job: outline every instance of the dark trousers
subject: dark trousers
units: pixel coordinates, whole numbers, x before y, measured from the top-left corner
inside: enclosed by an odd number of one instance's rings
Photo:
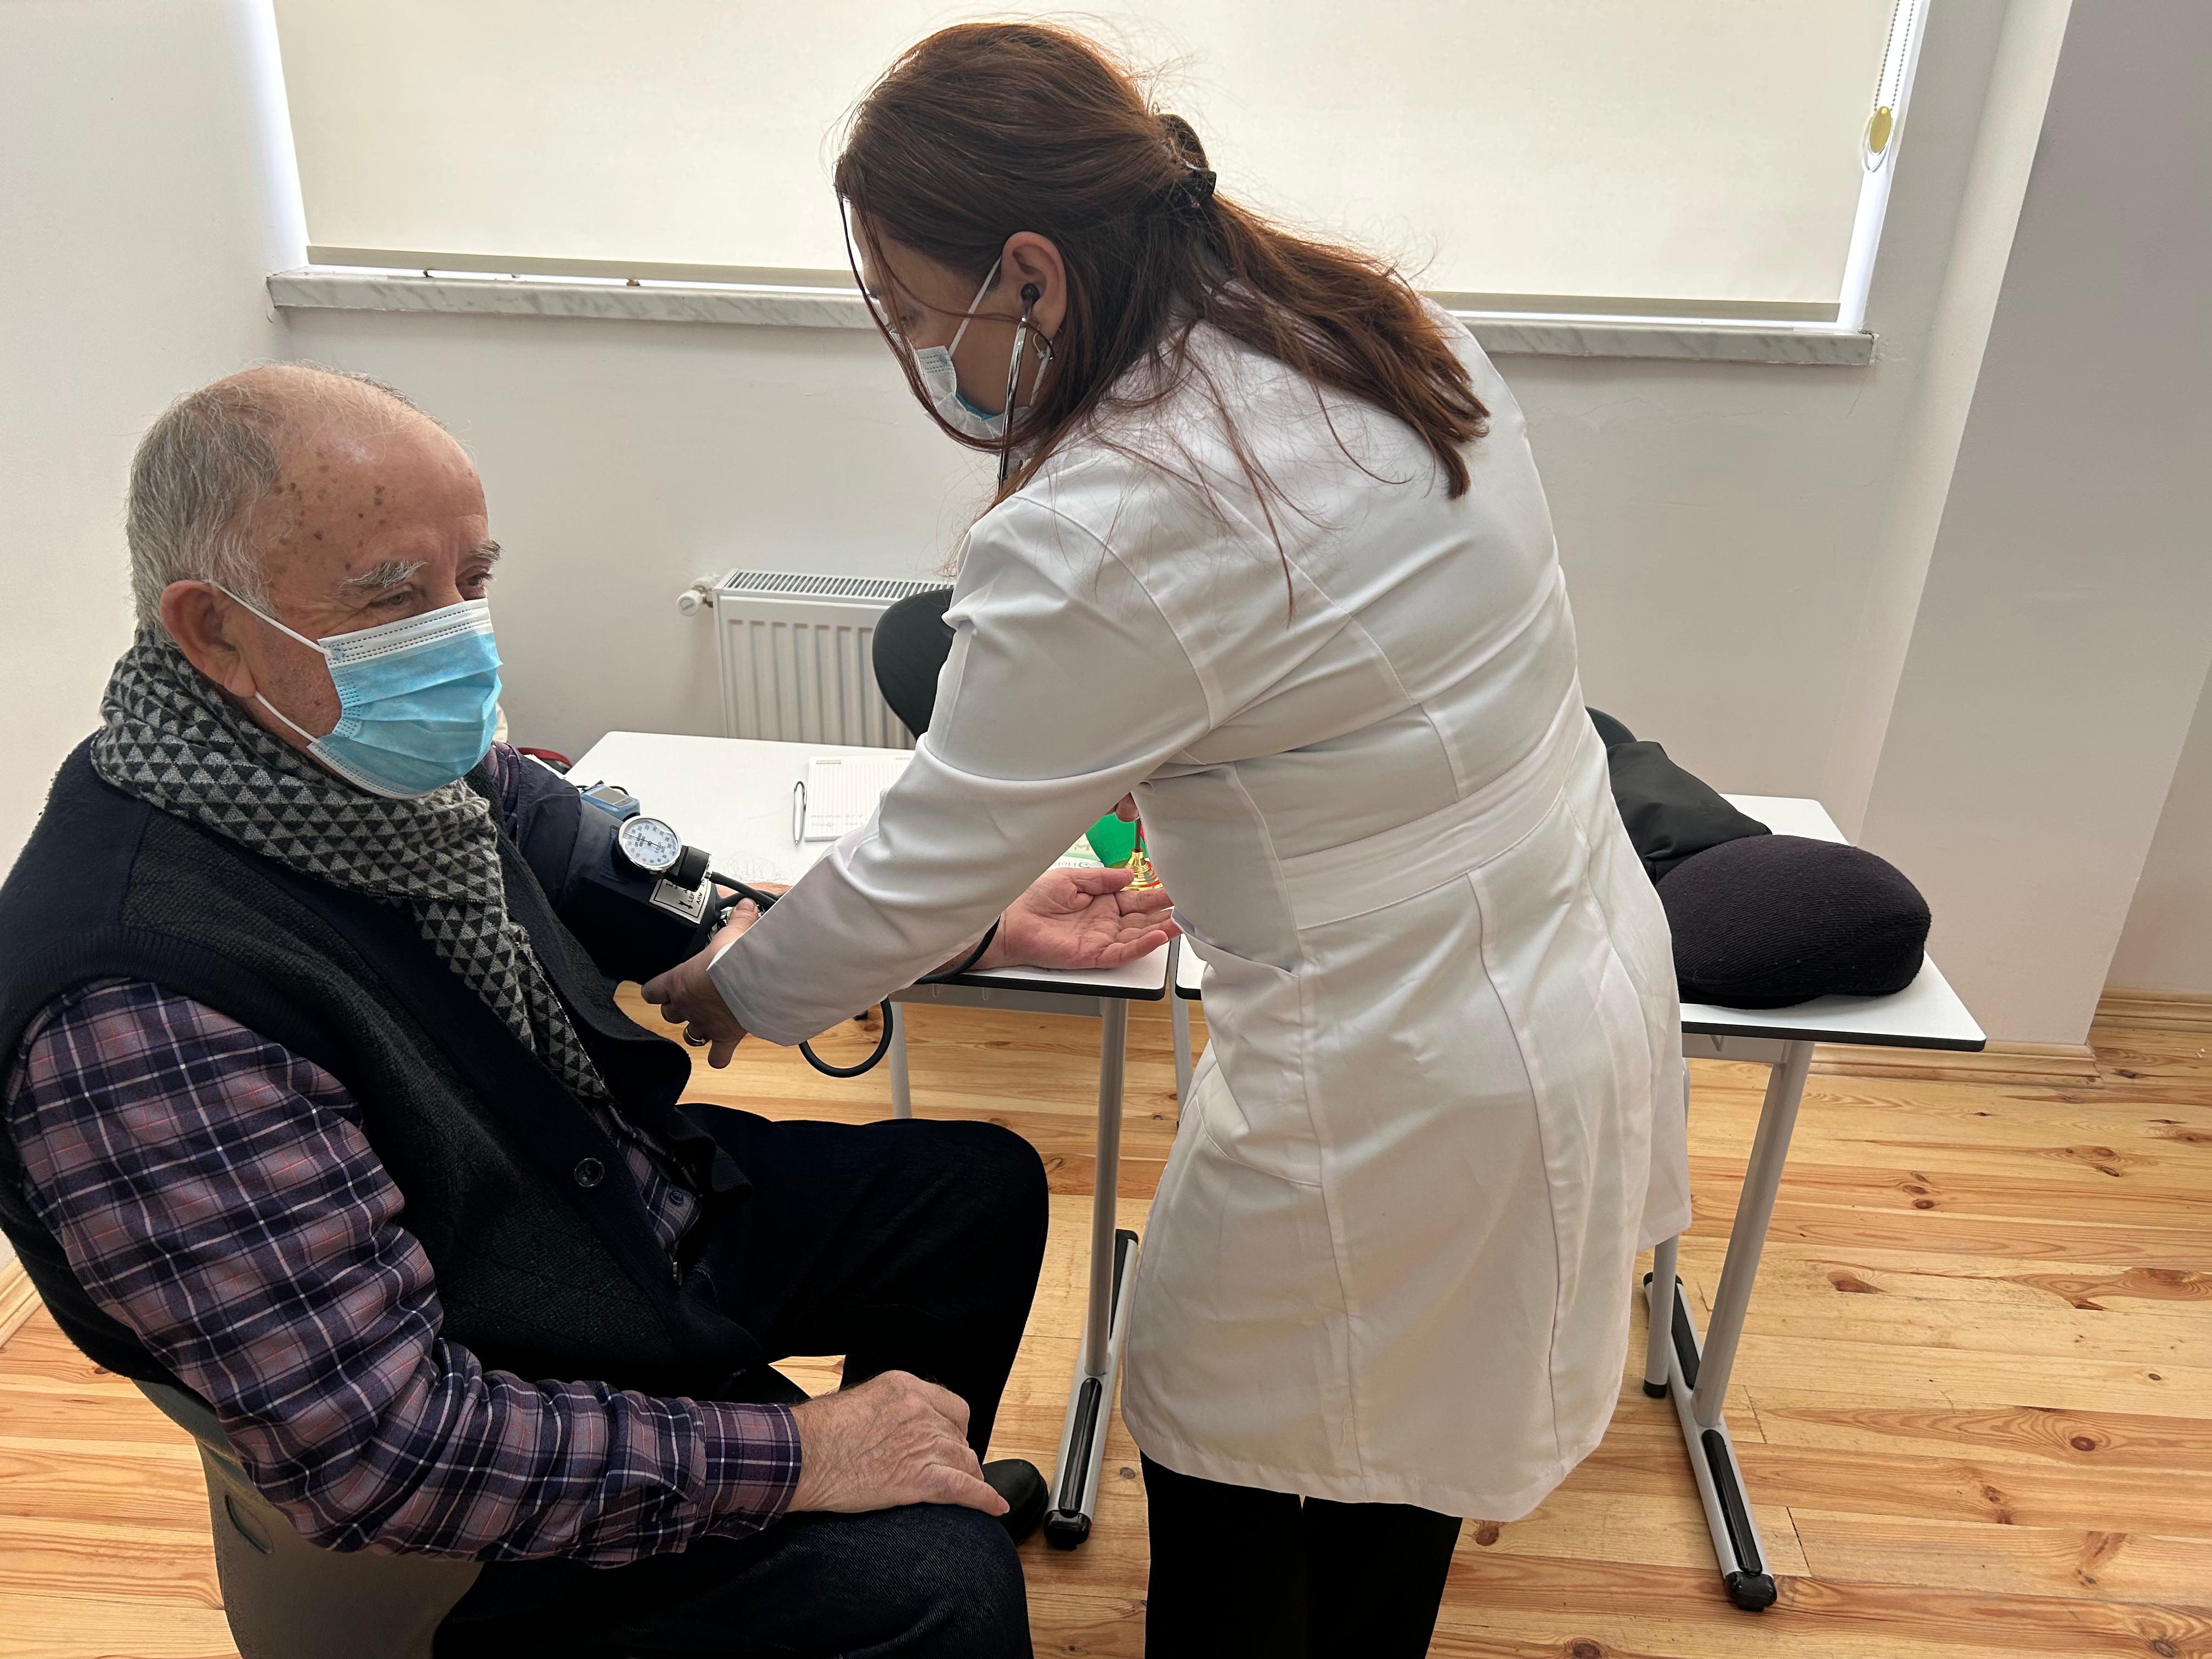
[[[1428,1650],[1460,1520],[1409,1505],[1335,1503],[1182,1476],[1146,1457],[1143,1470],[1148,1504],[1152,1561],[1146,1611],[1146,1659],[1420,1659]]]
[[[706,1241],[693,1280],[758,1338],[768,1358],[842,1352],[848,1386],[888,1369],[907,1370],[959,1394],[971,1407],[971,1442],[981,1455],[1026,1319],[1043,1253],[1048,1206],[1042,1167],[1034,1150],[1013,1133],[988,1124],[908,1121],[854,1126],[771,1121],[731,1111],[711,1124],[754,1184],[751,1197]],[[491,1564],[439,1629],[440,1659],[528,1651],[568,1655],[710,1655],[750,1659],[1018,1659],[1031,1653],[1022,1572],[1012,1546],[997,1521],[963,1508],[916,1506],[865,1515],[794,1515],[747,1539],[702,1539],[684,1552],[604,1569],[560,1559]]]

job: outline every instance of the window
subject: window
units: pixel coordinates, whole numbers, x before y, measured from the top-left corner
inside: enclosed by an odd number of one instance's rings
[[[1856,328],[1925,0],[1401,0],[1357,8],[1321,0],[1155,0],[1084,11],[1081,20],[1140,64],[1167,64],[1159,98],[1198,127],[1227,193],[1306,228],[1352,238],[1399,258],[1419,284],[1459,309],[1713,318]],[[967,10],[891,0],[276,0],[280,36],[313,258],[326,264],[806,285],[846,283],[841,227],[827,179],[841,117],[902,47],[962,15],[1067,15],[1042,5]]]

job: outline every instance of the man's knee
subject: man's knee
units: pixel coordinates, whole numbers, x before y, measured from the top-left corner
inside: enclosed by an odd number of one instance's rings
[[[979,1132],[978,1163],[988,1173],[993,1188],[1003,1195],[1010,1212],[1042,1227],[1048,1215],[1049,1191],[1044,1164],[1034,1146],[1017,1133],[995,1124],[976,1124],[970,1127]]]
[[[977,1511],[949,1506],[918,1505],[867,1515],[830,1518],[846,1569],[834,1577],[866,1632],[854,1632],[904,1659],[1030,1659],[1031,1650],[1024,1583],[1018,1556],[999,1522]]]
[[[976,1212],[1012,1237],[1035,1237],[1041,1243],[1048,1217],[1049,1189],[1042,1161],[1031,1144],[1015,1133],[994,1123],[939,1121],[915,1126],[931,1132],[931,1140],[948,1179],[956,1184]]]

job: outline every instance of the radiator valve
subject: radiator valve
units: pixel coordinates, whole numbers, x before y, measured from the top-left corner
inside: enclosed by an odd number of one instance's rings
[[[714,576],[702,576],[677,596],[676,605],[679,613],[687,617],[695,615],[709,604],[712,592],[720,579]]]

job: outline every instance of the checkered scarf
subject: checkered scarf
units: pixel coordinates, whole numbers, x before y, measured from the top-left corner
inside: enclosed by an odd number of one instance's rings
[[[102,700],[104,723],[89,751],[96,773],[112,786],[304,875],[406,908],[436,954],[580,1099],[611,1097],[521,927],[507,913],[496,823],[489,803],[463,781],[415,799],[391,799],[371,794],[333,775],[245,715],[170,642],[143,635],[118,661]]]

